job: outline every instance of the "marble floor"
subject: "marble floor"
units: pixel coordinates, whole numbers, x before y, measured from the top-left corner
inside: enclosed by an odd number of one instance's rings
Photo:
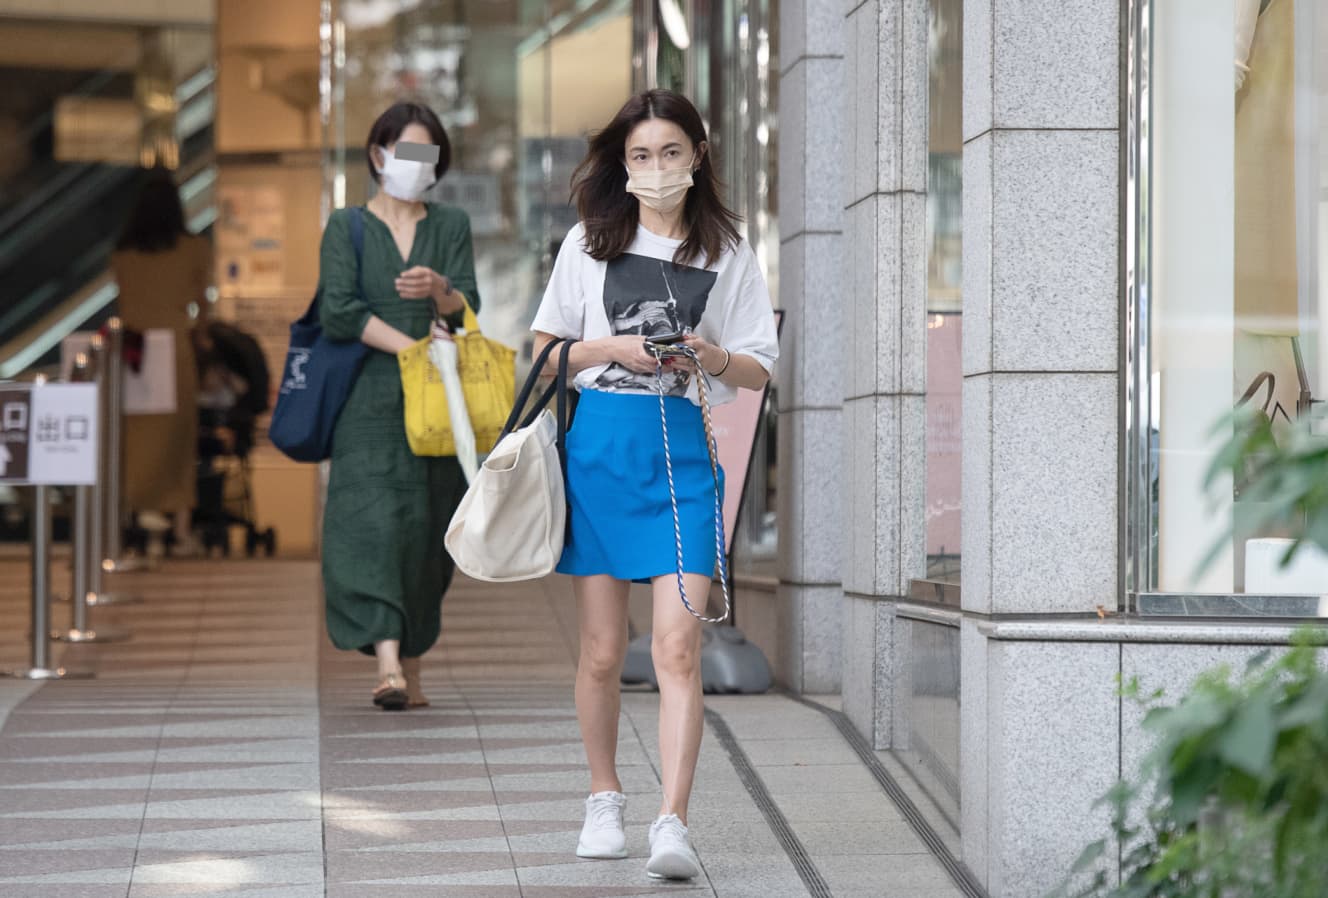
[[[733,750],[707,729],[691,815],[693,837],[706,872],[694,883],[664,885],[645,877],[646,829],[660,803],[654,694],[625,694],[619,755],[628,804],[630,858],[620,861],[579,861],[573,855],[587,783],[572,698],[575,644],[571,600],[561,580],[499,587],[461,580],[445,601],[444,638],[426,658],[424,680],[432,707],[401,713],[378,712],[368,701],[373,665],[361,655],[333,651],[322,633],[317,565],[298,561],[173,562],[154,572],[115,576],[112,587],[144,601],[94,610],[95,624],[129,630],[129,641],[55,649],[63,664],[97,676],[40,685],[0,680],[0,896],[7,898],[151,898],[155,896],[243,896],[247,898],[408,898],[433,895],[453,898],[787,898],[812,894],[736,766]],[[785,696],[709,698],[706,704],[728,727],[829,894],[842,898],[952,898],[958,891],[824,714]],[[22,558],[0,557],[0,668],[22,666],[27,657],[28,573]],[[67,572],[56,562],[56,591],[67,588]],[[56,604],[55,623],[65,626],[70,606]]]

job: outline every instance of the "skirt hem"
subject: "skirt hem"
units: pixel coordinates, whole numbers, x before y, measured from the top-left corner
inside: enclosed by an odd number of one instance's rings
[[[570,569],[560,565],[555,569],[557,573],[574,577],[609,576],[615,579],[635,583],[651,583],[656,577],[667,576],[676,576],[676,567],[663,572],[648,574],[631,573],[626,575],[618,571],[610,570],[591,570],[592,565],[579,569]],[[683,569],[684,574],[713,577],[714,571],[691,570],[685,565]]]

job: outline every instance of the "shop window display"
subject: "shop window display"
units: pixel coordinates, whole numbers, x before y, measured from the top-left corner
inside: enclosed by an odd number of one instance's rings
[[[1174,0],[1135,5],[1133,109],[1136,144],[1133,173],[1130,348],[1135,367],[1130,396],[1130,584],[1142,611],[1213,611],[1199,596],[1243,595],[1252,600],[1225,606],[1245,613],[1318,614],[1321,602],[1290,600],[1328,594],[1328,556],[1308,547],[1288,569],[1279,564],[1292,530],[1260,526],[1262,508],[1242,496],[1238,480],[1205,491],[1203,478],[1224,435],[1218,424],[1237,406],[1249,406],[1267,416],[1278,439],[1286,439],[1297,420],[1328,434],[1328,288],[1323,271],[1328,252],[1328,10],[1316,0]],[[1202,564],[1215,544],[1219,547],[1213,564]]]

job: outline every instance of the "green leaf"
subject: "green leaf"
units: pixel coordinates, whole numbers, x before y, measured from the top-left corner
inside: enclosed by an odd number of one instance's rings
[[[1219,754],[1224,761],[1256,778],[1262,778],[1268,774],[1277,735],[1274,717],[1274,697],[1268,690],[1260,690],[1249,697],[1237,712],[1228,729],[1221,735],[1218,745]]]
[[[1328,720],[1328,675],[1319,674],[1307,689],[1284,707],[1279,716],[1279,728],[1284,731],[1304,726],[1310,726]]]
[[[1104,854],[1106,849],[1106,840],[1100,840],[1087,846],[1075,862],[1072,868],[1072,873],[1077,874],[1083,873],[1093,867]]]
[[[1180,826],[1187,827],[1196,823],[1201,812],[1208,799],[1216,790],[1216,776],[1220,771],[1219,766],[1208,757],[1185,766],[1174,774],[1169,785],[1171,794],[1170,815]]]

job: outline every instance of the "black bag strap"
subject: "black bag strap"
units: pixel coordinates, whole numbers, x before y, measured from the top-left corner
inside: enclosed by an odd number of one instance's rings
[[[561,341],[563,348],[559,361],[556,376],[537,401],[523,421],[522,426],[530,426],[541,412],[555,396],[559,396],[559,416],[561,420],[566,421],[570,420],[564,412],[563,401],[567,394],[566,379],[566,364],[565,357],[570,351],[571,343],[577,341]]]
[[[557,430],[556,445],[560,459],[564,484],[567,480],[568,465],[566,447],[566,438],[569,420],[568,411],[568,377],[570,350],[574,341],[567,340],[562,343],[555,382],[551,388],[557,392]]]
[[[568,382],[571,346],[578,340],[555,338],[545,345],[535,360],[498,440],[499,443],[520,424],[521,428],[530,426],[556,395],[557,400],[556,431],[555,445],[558,453],[563,483],[566,484],[568,475],[568,458],[566,448],[566,441],[571,403]],[[544,391],[523,419],[521,414],[531,396],[555,348],[560,350],[554,382]],[[571,504],[567,504],[564,543],[571,544]]]
[[[535,360],[526,381],[516,399],[507,421],[499,436],[499,440],[520,427],[528,427],[556,395],[561,381],[565,391],[566,377],[565,362],[560,358],[560,374],[539,397],[523,419],[522,415],[552,354],[560,345],[564,346],[564,358],[570,349],[571,344],[578,341],[561,338],[555,338],[546,345]]]
[[[348,210],[350,218],[350,233],[352,245],[356,255],[358,268],[362,259],[364,239],[364,206],[353,206]]]

